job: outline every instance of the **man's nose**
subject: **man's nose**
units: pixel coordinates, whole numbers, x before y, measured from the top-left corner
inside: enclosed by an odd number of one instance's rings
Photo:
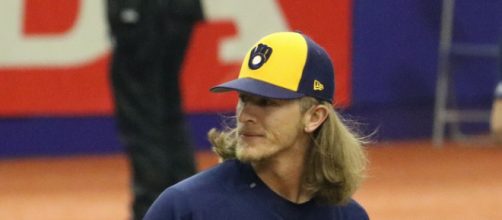
[[[238,121],[241,123],[245,123],[256,122],[255,112],[256,110],[256,106],[253,105],[253,104],[241,102],[242,103],[239,103],[237,114]]]

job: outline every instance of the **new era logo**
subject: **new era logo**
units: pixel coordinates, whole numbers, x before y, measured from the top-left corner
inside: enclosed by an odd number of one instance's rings
[[[320,91],[324,90],[324,85],[320,82],[318,80],[314,80],[314,82],[313,87],[314,91]]]

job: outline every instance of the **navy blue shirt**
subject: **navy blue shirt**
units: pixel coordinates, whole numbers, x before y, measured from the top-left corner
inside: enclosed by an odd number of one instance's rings
[[[203,220],[235,220],[277,220],[281,219],[288,220],[306,220],[311,219],[320,220],[324,219],[351,220],[367,220],[368,216],[364,209],[356,202],[352,201],[345,206],[325,205],[319,204],[313,199],[303,204],[295,204],[281,197],[267,187],[260,179],[249,164],[245,164],[237,160],[228,160],[212,168],[193,176],[165,190],[153,204],[148,211],[144,220]]]

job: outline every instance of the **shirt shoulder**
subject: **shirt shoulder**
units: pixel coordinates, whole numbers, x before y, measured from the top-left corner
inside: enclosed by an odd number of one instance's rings
[[[176,189],[180,191],[192,192],[192,193],[200,191],[215,190],[231,190],[232,186],[234,186],[239,179],[239,172],[241,164],[237,161],[233,160],[228,160],[214,167],[199,173],[188,178],[168,188],[172,188]]]
[[[351,200],[348,204],[341,206],[341,215],[344,217],[341,219],[350,220],[369,220],[369,217],[366,211],[357,201],[353,200]]]
[[[145,216],[143,220],[188,220],[192,219],[191,205],[187,199],[187,195],[183,192],[179,190],[172,188],[168,188],[160,195],[150,207]]]
[[[214,208],[224,208],[223,206],[227,205],[228,197],[235,194],[231,192],[235,189],[236,183],[239,179],[239,163],[235,161],[227,161],[208,170],[201,172],[178,183],[168,188],[157,198],[149,209],[144,219],[147,220],[155,220],[160,219],[165,220],[174,219],[178,220],[193,219],[198,219],[202,213],[207,213],[205,209]]]

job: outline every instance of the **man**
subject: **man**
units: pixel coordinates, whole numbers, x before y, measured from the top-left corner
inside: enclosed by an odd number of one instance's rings
[[[291,32],[281,32],[268,35],[254,45],[244,59],[238,79],[213,87],[212,92],[239,91],[239,100],[236,113],[236,127],[223,131],[210,130],[209,135],[214,150],[224,161],[215,167],[187,179],[164,191],[147,212],[145,220],[164,219],[363,219],[368,219],[366,211],[351,198],[362,179],[366,163],[366,158],[359,139],[343,124],[332,106],[334,86],[334,76],[332,63],[326,52],[312,40],[303,34]]]
[[[114,45],[111,63],[111,78],[117,122],[121,141],[130,161],[132,174],[133,214],[132,219],[141,220],[149,207],[164,189],[195,173],[195,168],[192,149],[185,134],[180,92],[178,86],[179,73],[192,31],[196,22],[202,19],[202,10],[199,0],[161,0],[153,1],[131,0],[107,0],[107,7],[109,27],[114,38]]]

